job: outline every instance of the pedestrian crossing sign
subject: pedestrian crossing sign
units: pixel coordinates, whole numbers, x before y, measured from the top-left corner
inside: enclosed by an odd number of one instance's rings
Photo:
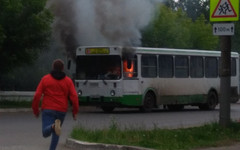
[[[223,21],[238,21],[239,19],[239,0],[210,0],[210,21],[214,22]]]

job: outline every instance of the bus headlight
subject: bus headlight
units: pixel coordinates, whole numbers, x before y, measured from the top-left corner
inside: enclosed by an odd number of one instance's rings
[[[82,91],[80,90],[78,90],[78,96],[81,96],[82,95]]]
[[[113,90],[111,90],[110,93],[111,96],[115,96],[115,91]]]

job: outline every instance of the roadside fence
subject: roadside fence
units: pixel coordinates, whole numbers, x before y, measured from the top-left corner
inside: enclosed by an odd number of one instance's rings
[[[4,100],[15,101],[32,101],[33,97],[35,92],[33,91],[0,91],[0,101]]]

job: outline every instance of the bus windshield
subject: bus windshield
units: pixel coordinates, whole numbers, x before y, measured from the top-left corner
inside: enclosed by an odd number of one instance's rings
[[[99,55],[95,56],[78,56],[77,58],[76,79],[83,80],[117,80],[121,78],[121,57],[118,55],[110,55],[106,56]]]

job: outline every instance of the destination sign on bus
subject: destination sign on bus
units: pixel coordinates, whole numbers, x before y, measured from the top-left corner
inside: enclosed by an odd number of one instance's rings
[[[109,48],[86,48],[85,53],[88,54],[109,54],[110,52]]]

